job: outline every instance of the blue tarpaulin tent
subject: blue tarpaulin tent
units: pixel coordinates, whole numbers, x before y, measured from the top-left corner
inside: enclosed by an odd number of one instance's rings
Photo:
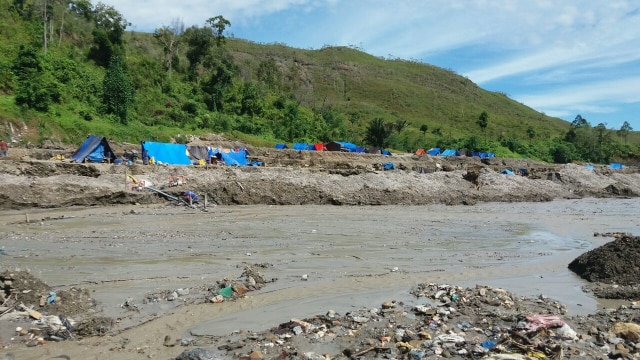
[[[94,135],[89,135],[76,152],[71,157],[72,160],[76,162],[82,162],[86,160],[93,162],[102,162],[106,160],[112,161],[116,158],[108,142],[105,137]]]
[[[390,162],[388,163],[383,163],[382,165],[384,170],[394,170],[395,168],[394,163]]]
[[[309,145],[306,143],[294,143],[292,149],[295,150],[308,150]]]
[[[141,144],[143,152],[147,151],[149,158],[153,157],[156,163],[179,165],[190,165],[193,164],[187,154],[187,146],[183,144],[162,143],[158,142],[143,141]]]
[[[485,158],[491,158],[495,157],[494,153],[490,152],[482,152],[474,151],[473,153],[472,151],[472,156],[476,157]]]
[[[277,149],[288,149],[288,146],[285,144],[276,144],[275,147]]]
[[[428,154],[432,156],[436,156],[440,154],[441,149],[439,148],[432,148],[428,150],[427,153]]]
[[[325,144],[325,149],[328,151],[332,151],[351,152],[355,152],[357,148],[356,144],[345,142],[337,142],[333,141],[335,142],[330,142]]]
[[[239,151],[235,151],[225,152],[221,152],[222,158],[227,165],[232,166],[247,166],[248,162],[246,153],[243,149]]]
[[[347,149],[351,152],[355,152],[357,148],[357,147],[355,144],[347,142],[336,142],[342,146],[342,148]]]
[[[595,167],[592,165],[585,165],[584,167],[587,169],[591,170],[595,170]]]
[[[623,165],[620,163],[610,163],[610,169],[614,169],[619,170],[623,168]]]
[[[515,175],[516,174],[512,171],[508,169],[504,169],[499,172],[501,174],[511,175]]]
[[[388,150],[382,150],[381,153],[383,155],[390,156],[392,155],[390,151]]]
[[[446,150],[439,155],[443,156],[459,156],[459,154],[457,150],[453,149],[448,149]]]

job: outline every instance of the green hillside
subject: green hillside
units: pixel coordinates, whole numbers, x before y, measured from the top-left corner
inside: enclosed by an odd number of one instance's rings
[[[224,36],[233,28],[223,16],[212,17],[206,24],[185,28],[178,23],[160,28],[153,34],[127,31],[129,24],[115,8],[86,1],[0,0],[0,135],[23,143],[42,144],[46,140],[78,144],[89,132],[104,135],[118,141],[137,142],[144,139],[163,141],[182,141],[187,134],[218,133],[256,145],[269,146],[278,142],[348,141],[363,145],[379,145],[400,151],[414,151],[418,148],[451,147],[492,151],[499,156],[526,157],[559,162],[578,160],[601,162],[639,157],[640,134],[629,129],[608,129],[602,124],[594,125],[578,116],[573,124],[540,113],[499,93],[483,90],[471,81],[448,70],[426,64],[398,59],[382,59],[352,48],[328,47],[318,50],[295,49],[281,44],[264,45]]]

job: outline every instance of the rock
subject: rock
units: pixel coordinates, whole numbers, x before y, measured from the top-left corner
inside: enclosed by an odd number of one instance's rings
[[[173,342],[172,341],[171,336],[167,335],[166,335],[163,342],[163,346],[168,347],[172,347],[176,344]]]
[[[294,326],[292,330],[295,335],[299,335],[303,333],[302,327],[298,326]]]
[[[201,348],[194,348],[196,349],[191,349],[183,351],[175,360],[218,360],[223,358],[217,356],[215,353],[209,350]]]
[[[636,340],[640,339],[640,325],[633,323],[628,323],[618,322],[611,327],[611,332],[617,335],[627,339]]]
[[[259,351],[252,351],[249,356],[250,359],[253,360],[260,360],[264,358],[264,355]]]
[[[352,320],[358,323],[365,323],[369,321],[370,319],[366,317],[358,316],[354,316]]]
[[[299,327],[306,333],[308,333],[312,327],[312,324],[308,322],[294,318],[289,321],[294,325],[294,326]]]
[[[176,290],[176,293],[180,296],[184,296],[189,295],[189,289],[187,288],[180,288]]]
[[[249,290],[247,287],[241,284],[234,284],[233,287],[234,290],[237,294],[242,295],[246,294]]]
[[[210,302],[215,303],[219,303],[224,302],[224,297],[221,295],[216,295],[210,299]]]
[[[394,307],[395,306],[394,302],[388,301],[382,303],[382,309],[389,309]]]

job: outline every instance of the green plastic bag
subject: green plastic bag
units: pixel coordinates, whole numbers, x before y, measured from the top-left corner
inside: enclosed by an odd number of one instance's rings
[[[218,290],[217,293],[217,294],[222,296],[225,298],[231,298],[233,294],[233,290],[232,286],[229,286]]]

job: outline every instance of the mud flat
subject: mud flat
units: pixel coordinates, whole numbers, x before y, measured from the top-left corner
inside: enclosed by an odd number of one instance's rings
[[[238,358],[259,351],[264,358],[278,358],[283,350],[279,340],[290,347],[285,358],[304,358],[303,353],[327,354],[332,357],[351,356],[367,348],[362,344],[390,334],[364,331],[349,344],[340,342],[347,336],[336,327],[354,330],[353,315],[362,317],[361,308],[383,310],[377,316],[388,313],[384,323],[392,335],[415,306],[433,303],[436,292],[428,283],[446,287],[449,300],[454,292],[479,307],[463,319],[450,314],[437,328],[419,330],[420,325],[407,325],[417,332],[425,330],[436,338],[466,321],[483,330],[478,332],[476,344],[491,337],[483,334],[487,327],[517,326],[518,316],[530,311],[562,315],[574,330],[594,338],[607,335],[611,324],[594,314],[608,304],[581,289],[587,284],[566,267],[581,254],[613,241],[610,237],[594,237],[594,233],[615,232],[639,233],[636,215],[640,209],[640,199],[596,199],[591,198],[528,203],[481,203],[474,206],[427,205],[423,206],[215,206],[205,210],[163,204],[18,210],[1,212],[0,243],[2,266],[10,272],[28,271],[54,292],[82,294],[74,300],[91,302],[90,314],[62,314],[73,300],[41,306],[33,297],[32,308],[44,315],[63,315],[71,319],[113,319],[103,334],[81,336],[27,348],[25,338],[16,334],[16,327],[31,328],[31,319],[0,319],[3,352],[19,359],[37,359],[67,356],[72,359],[174,359],[186,350],[203,349],[216,352],[213,358]],[[220,304],[209,301],[225,282],[246,283],[246,268],[259,272],[266,284]],[[482,324],[482,309],[505,309],[508,302],[521,306],[511,322]],[[294,326],[276,332],[277,324],[287,324],[292,319],[316,319],[315,328],[299,338],[292,334]],[[482,287],[484,294],[499,294],[505,288],[510,294],[498,305],[477,300]],[[423,356],[437,356],[439,343],[424,347]],[[455,343],[448,355],[466,358],[472,355],[455,352],[462,348]],[[330,341],[316,337],[322,324],[323,334],[333,333]],[[398,350],[397,357],[410,356],[410,351]],[[385,358],[386,350],[367,353]],[[336,317],[328,320],[323,317],[332,309]],[[632,322],[634,314],[619,316]],[[422,319],[431,313],[408,316]],[[31,292],[44,291],[40,283]],[[416,287],[427,293],[417,297]],[[615,344],[609,344],[608,352],[616,350]],[[629,298],[623,300],[633,312]],[[587,342],[577,353],[588,350]],[[370,347],[385,348],[371,342]],[[94,321],[95,329],[102,325]]]

